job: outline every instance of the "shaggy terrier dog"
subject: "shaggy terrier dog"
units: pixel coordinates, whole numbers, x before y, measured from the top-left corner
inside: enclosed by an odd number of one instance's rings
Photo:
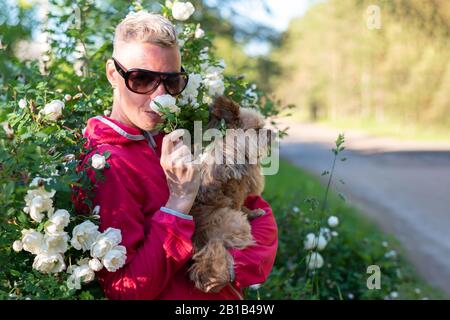
[[[233,265],[233,259],[227,249],[232,248],[244,249],[254,243],[251,232],[251,227],[249,221],[264,214],[264,210],[258,209],[253,211],[243,206],[244,202],[248,195],[260,195],[264,187],[264,178],[261,172],[260,158],[266,154],[273,135],[271,131],[266,129],[259,134],[265,123],[264,118],[258,111],[248,108],[241,108],[234,102],[224,97],[218,97],[210,111],[210,120],[208,128],[218,128],[224,120],[227,130],[224,136],[211,142],[202,155],[201,170],[201,185],[195,202],[191,210],[195,222],[196,228],[193,239],[194,247],[194,253],[189,271],[190,278],[198,289],[207,292],[217,292],[230,282]]]

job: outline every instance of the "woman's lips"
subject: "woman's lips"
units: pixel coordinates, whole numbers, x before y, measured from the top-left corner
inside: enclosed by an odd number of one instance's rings
[[[154,119],[160,121],[161,121],[161,118],[159,114],[153,111],[144,111],[147,113]]]

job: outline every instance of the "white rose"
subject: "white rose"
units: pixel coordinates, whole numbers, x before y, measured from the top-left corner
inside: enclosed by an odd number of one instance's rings
[[[166,94],[167,95],[161,95],[156,97],[152,100],[150,104],[150,108],[155,112],[161,115],[161,111],[157,103],[161,105],[161,107],[166,108],[168,108],[172,113],[176,113],[180,112],[180,108],[176,105],[176,99],[170,95]]]
[[[95,279],[95,275],[94,271],[90,268],[88,264],[80,264],[82,265],[74,266],[70,266],[68,269],[68,273],[71,274],[68,279],[67,281],[67,285],[69,289],[81,289],[81,282],[86,283],[93,281]]]
[[[224,69],[220,67],[210,66],[205,70],[205,77],[203,81],[203,82],[205,86],[208,90],[208,95],[212,97],[218,96],[223,94],[225,89],[222,73]]]
[[[23,109],[25,108],[27,104],[25,99],[21,98],[23,99],[20,99],[18,104],[19,106],[19,108]]]
[[[325,237],[321,235],[318,236],[320,237],[316,237],[313,233],[309,233],[306,237],[305,241],[304,242],[304,247],[307,251],[308,250],[316,249],[320,251],[324,249],[326,247],[327,243],[327,241]]]
[[[100,170],[104,168],[106,163],[106,158],[103,156],[99,154],[94,154],[91,159],[92,163],[92,167],[96,169]]]
[[[321,235],[319,235],[318,239],[317,250],[322,251],[326,246],[328,242],[327,241],[325,237]]]
[[[90,268],[88,264],[83,264],[79,266],[77,266],[72,270],[72,274],[73,274],[83,282],[86,283],[93,281],[95,277],[95,275],[94,271]]]
[[[105,232],[99,235],[91,247],[91,255],[92,257],[101,259],[114,247],[118,245],[122,240],[121,234],[120,230],[112,228],[108,228]]]
[[[195,33],[195,38],[199,39],[200,38],[204,37],[205,33],[205,32],[202,28],[198,27],[197,26]]]
[[[68,288],[71,289],[81,289],[81,285],[79,277],[78,279],[75,274],[73,274],[69,276],[66,283]]]
[[[41,222],[43,218],[42,212],[47,212],[53,210],[53,200],[51,199],[54,195],[56,191],[52,190],[51,192],[47,192],[43,186],[27,191],[27,195],[25,197],[26,206],[24,209],[25,212],[30,214],[30,216],[33,220],[37,222]]]
[[[66,101],[70,101],[72,98],[73,97],[69,94],[66,94],[64,97],[64,98]]]
[[[15,242],[14,240],[13,246],[12,244],[13,249],[15,252],[19,252],[22,251],[23,248],[23,244],[21,240],[16,240]]]
[[[102,260],[103,264],[108,271],[113,272],[117,271],[119,269],[125,264],[126,260],[126,248],[123,246],[115,246],[115,247],[108,251]]]
[[[44,243],[44,238],[43,234],[40,233],[33,229],[26,229],[22,230],[22,238],[23,250],[24,250],[31,253],[36,255],[40,253],[43,249]]]
[[[311,250],[315,248],[317,244],[316,236],[312,233],[308,233],[304,242],[304,246],[305,250]]]
[[[46,232],[49,234],[53,235],[58,234],[63,231],[65,227],[69,224],[70,220],[70,214],[67,210],[63,209],[59,209],[55,211],[53,215],[51,215],[49,220],[45,227]]]
[[[306,259],[307,267],[312,270],[314,269],[318,269],[322,267],[324,263],[324,261],[321,255],[317,252],[312,252],[310,255],[309,253]]]
[[[100,233],[98,230],[98,226],[88,220],[74,227],[72,234],[71,245],[76,249],[85,251],[90,250],[91,247]]]
[[[44,216],[41,212],[45,211],[44,208],[45,204],[44,199],[40,196],[36,196],[36,197],[32,199],[29,212],[32,219],[37,222],[41,222]]]
[[[188,83],[185,89],[182,93],[180,98],[179,101],[181,105],[186,105],[191,102],[191,103],[195,104],[198,94],[198,89],[200,86],[202,82],[202,78],[200,74],[196,74],[192,73],[189,77]]]
[[[96,206],[95,206],[92,212],[93,215],[98,215],[100,212],[100,206],[98,205]]]
[[[45,250],[49,253],[64,253],[67,251],[69,238],[67,233],[66,232],[62,232],[58,234],[45,234],[44,239]]]
[[[33,268],[43,273],[58,273],[64,270],[66,266],[65,265],[62,255],[58,253],[54,253],[42,252],[35,257],[33,264]]]
[[[255,285],[251,285],[248,287],[252,290],[258,290],[261,286],[261,284],[253,284]]]
[[[328,220],[328,224],[330,227],[334,227],[338,226],[339,222],[339,219],[335,216],[330,216]]]
[[[54,121],[58,120],[62,115],[62,111],[64,107],[64,102],[63,102],[59,100],[54,100],[48,104],[47,103],[42,111],[42,112],[49,120]]]
[[[172,14],[174,18],[175,19],[181,21],[185,21],[194,13],[195,9],[191,2],[175,2],[172,7]]]
[[[89,261],[89,267],[94,271],[100,271],[103,267],[102,263],[98,260],[98,259],[94,258]]]

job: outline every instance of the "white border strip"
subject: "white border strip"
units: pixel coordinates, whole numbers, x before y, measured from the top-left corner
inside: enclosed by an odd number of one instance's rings
[[[109,120],[101,116],[97,116],[94,118],[102,122],[110,127],[118,133],[124,137],[131,140],[135,141],[146,140],[144,136],[142,135],[133,135],[128,133],[121,128],[117,125]]]
[[[193,217],[191,215],[187,215],[172,209],[165,207],[161,207],[160,210],[166,213],[174,215],[179,217],[182,218],[189,220],[193,220]]]

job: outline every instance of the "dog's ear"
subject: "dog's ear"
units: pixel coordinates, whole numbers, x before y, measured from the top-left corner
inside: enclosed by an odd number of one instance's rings
[[[224,96],[220,96],[215,99],[215,101],[210,110],[211,118],[211,122],[219,122],[223,119],[227,125],[227,127],[238,127],[239,123],[240,109],[239,105],[228,98]]]

